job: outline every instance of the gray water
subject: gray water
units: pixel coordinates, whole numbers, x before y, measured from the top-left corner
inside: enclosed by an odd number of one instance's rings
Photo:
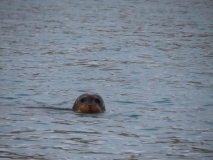
[[[0,0],[0,159],[70,159],[74,160],[83,159],[101,159],[108,160],[123,159],[127,160],[140,159],[180,159],[213,160],[213,155],[213,8],[213,0],[189,0],[185,1],[165,0],[86,0],[59,0],[32,1],[28,0]],[[99,93],[105,101],[107,112],[99,114],[81,114],[73,112],[71,108],[76,98],[81,94],[87,92]]]

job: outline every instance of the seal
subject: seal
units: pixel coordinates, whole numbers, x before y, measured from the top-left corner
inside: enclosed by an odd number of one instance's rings
[[[86,93],[81,95],[76,99],[76,100],[72,108],[72,110],[76,112],[89,113],[97,113],[104,112],[105,110],[105,105],[103,100],[101,96],[97,94],[90,94]]]

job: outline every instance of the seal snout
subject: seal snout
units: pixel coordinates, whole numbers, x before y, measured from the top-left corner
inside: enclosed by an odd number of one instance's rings
[[[74,104],[72,109],[75,111],[85,113],[96,113],[103,112],[105,111],[105,107],[104,102],[101,96],[100,96],[96,94],[83,94],[77,98]]]
[[[90,108],[94,106],[93,104],[88,104],[89,109]]]

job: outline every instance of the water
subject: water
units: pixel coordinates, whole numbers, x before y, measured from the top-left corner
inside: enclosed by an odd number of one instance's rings
[[[71,1],[65,0],[57,1],[1,0],[0,5],[0,103],[1,110],[0,117],[0,159],[121,159],[187,159],[208,160],[213,158],[213,35],[213,2],[209,0],[197,1],[199,0],[177,1],[138,0],[126,1],[122,0],[112,1],[91,0],[87,1]],[[99,93],[104,99],[107,111],[101,114],[81,114],[72,112],[71,108],[76,98],[81,94],[87,92]]]

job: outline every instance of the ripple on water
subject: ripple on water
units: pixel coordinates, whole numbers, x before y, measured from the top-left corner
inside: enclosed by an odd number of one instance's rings
[[[9,1],[0,1],[0,36],[0,110],[0,159],[123,159],[212,159],[213,138],[212,140],[213,126],[212,114],[213,98],[212,91],[213,85],[212,81],[213,69],[212,39],[213,35],[212,28],[212,4],[211,0],[165,1],[120,1],[73,1],[64,0],[58,1],[48,0],[44,2],[32,1],[11,0]],[[86,92],[97,92],[103,97],[107,109],[105,113],[88,115],[73,112],[71,108],[76,98],[81,94]]]

